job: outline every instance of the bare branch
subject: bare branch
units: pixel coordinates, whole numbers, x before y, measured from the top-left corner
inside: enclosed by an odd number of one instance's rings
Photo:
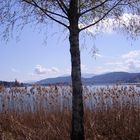
[[[31,2],[27,0],[23,0],[23,1],[28,3],[29,4],[33,5],[33,6],[38,8],[39,9],[47,16],[52,20],[62,25],[67,28],[69,28],[67,25],[59,20],[58,20],[47,13],[49,13],[57,16],[65,18],[64,17],[61,15],[50,11],[48,12],[48,10],[46,10],[41,7],[33,0]],[[66,20],[67,18],[65,16]]]
[[[59,0],[63,7],[64,7],[65,11],[69,12],[68,11],[68,8],[63,1],[64,0]]]
[[[39,9],[42,9],[48,13],[58,16],[63,18],[68,19],[68,18],[62,15],[51,11],[46,9],[41,8],[34,0],[32,0],[34,4],[35,2],[35,5],[33,6],[38,5]],[[33,3],[26,0],[22,0],[30,4],[31,4]]]
[[[119,0],[116,4],[105,13],[100,19],[93,23],[84,27],[80,29],[80,31],[84,30],[90,27],[95,25],[105,18],[115,7],[119,5],[119,3],[123,0]]]
[[[47,10],[45,10],[46,12],[52,14],[63,18],[68,19],[68,18],[60,14]]]
[[[67,11],[66,7],[65,9],[61,2],[58,1],[60,0],[56,0],[59,6],[65,14],[66,15],[68,15]]]
[[[50,14],[45,13],[49,18],[58,23],[69,29],[69,26],[68,26],[62,22],[49,15]]]
[[[85,11],[78,15],[81,16],[93,10],[98,8],[99,7],[100,7],[106,3],[107,2],[111,0],[105,0],[105,1],[98,5],[96,5],[96,6],[89,9]]]

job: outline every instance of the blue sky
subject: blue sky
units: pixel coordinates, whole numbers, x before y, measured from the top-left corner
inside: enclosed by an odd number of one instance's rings
[[[46,32],[39,32],[39,30],[32,28],[28,26],[23,30],[20,36],[20,40],[18,42],[16,39],[16,33],[14,33],[14,37],[12,38],[6,43],[1,40],[0,43],[0,61],[1,59],[0,68],[0,80],[4,80],[11,81],[18,79],[19,81],[38,80],[50,77],[60,76],[61,75],[70,74],[70,57],[69,48],[68,35],[66,31],[61,29],[56,23],[52,27],[48,28]],[[82,73],[89,73],[98,74],[115,71],[140,72],[140,39],[134,40],[128,39],[123,33],[121,34],[111,31],[106,31],[98,35],[94,38],[88,37],[80,37],[81,61]],[[91,52],[95,46],[98,49],[97,54],[93,57]]]

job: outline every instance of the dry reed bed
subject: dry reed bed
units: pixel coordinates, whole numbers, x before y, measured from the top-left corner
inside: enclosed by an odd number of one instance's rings
[[[23,88],[19,88],[3,89],[0,94],[2,101],[3,105],[1,107],[2,111],[0,114],[0,139],[5,140],[66,140],[70,140],[71,122],[71,87],[67,86],[56,87],[55,85],[50,87],[39,87]],[[115,86],[113,87],[99,88],[95,90],[84,86],[84,109],[85,115],[84,119],[85,131],[85,135],[87,140],[140,140],[140,94],[133,86],[127,87]],[[26,105],[22,98],[27,99],[24,97],[30,97],[32,96],[36,98],[35,110],[32,110],[31,106],[25,109],[24,106],[27,106],[31,104]],[[8,108],[10,104],[9,101],[15,102],[16,99],[18,104],[14,104],[16,109]],[[22,102],[23,110],[18,111],[16,105],[20,106]],[[47,97],[46,104],[44,105],[43,99]]]

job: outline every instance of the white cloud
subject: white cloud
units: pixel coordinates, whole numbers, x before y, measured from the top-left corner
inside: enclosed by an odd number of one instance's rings
[[[59,69],[55,67],[50,68],[46,68],[40,65],[36,65],[35,69],[34,70],[35,74],[40,75],[51,74],[55,73],[59,73]]]
[[[132,23],[133,21],[133,25],[135,23],[135,26],[133,27],[137,27],[136,25],[139,25],[140,20],[140,16],[135,14],[136,15],[129,13],[125,13],[117,19],[115,18],[106,18],[98,23],[98,24],[95,25],[86,29],[86,31],[87,31],[93,34],[104,33],[112,33],[114,29],[122,28],[125,24],[125,27],[129,27]],[[80,25],[79,23],[79,27],[82,28],[86,26],[86,25],[81,23]],[[95,18],[93,21],[94,24],[98,19],[99,18]]]
[[[124,64],[129,68],[127,69],[131,72],[140,72],[140,50],[133,50],[135,51],[131,51],[126,54],[122,55],[122,60],[123,58]]]
[[[40,65],[37,65],[35,68],[35,73],[41,75],[42,74],[46,74],[47,73],[47,69]]]
[[[131,51],[127,53],[122,55],[114,60],[115,61],[107,62],[101,69],[100,67],[99,71],[120,71],[135,72],[140,72],[140,50],[135,50]]]
[[[129,71],[132,72],[140,72],[140,60],[134,59],[130,59],[129,61],[129,59],[125,61],[126,66],[127,66]]]
[[[135,61],[130,61],[127,63],[127,67],[128,65],[129,70],[133,70],[137,68],[137,64],[136,66]]]
[[[133,50],[135,51],[130,51],[129,53],[122,55],[122,58],[127,59],[133,59],[139,57],[140,59],[140,50]]]
[[[61,71],[57,68],[55,67],[54,66],[53,68],[52,66],[51,71],[57,73]]]
[[[82,63],[81,65],[81,69],[82,73],[89,73],[87,72],[98,74],[109,72],[119,71],[130,72],[140,72],[140,50],[134,50],[119,56],[115,58],[111,58],[113,59],[107,62],[105,59],[106,62],[101,66],[99,66],[91,68],[87,67],[88,66]],[[34,75],[39,76],[49,77],[58,76],[66,74],[70,74],[71,72],[71,67],[64,69],[61,70],[61,71],[57,68],[56,67],[46,68],[40,65],[37,65],[34,70]],[[98,57],[103,57],[99,54],[97,54]]]
[[[87,70],[87,66],[83,64],[81,64],[81,71],[86,71]]]

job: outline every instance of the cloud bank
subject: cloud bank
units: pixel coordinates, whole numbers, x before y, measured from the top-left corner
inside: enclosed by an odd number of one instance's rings
[[[36,65],[35,69],[34,70],[35,74],[40,75],[51,74],[53,74],[56,73],[54,74],[59,73],[59,69],[55,67],[50,68],[46,68],[41,65]]]
[[[127,72],[132,72],[137,73],[135,72],[140,72],[140,50],[134,50],[132,51],[131,51],[116,58],[113,59],[115,60],[108,62],[107,62],[102,66],[96,67],[94,71],[94,73],[101,74],[101,73],[112,72],[122,71]]]

